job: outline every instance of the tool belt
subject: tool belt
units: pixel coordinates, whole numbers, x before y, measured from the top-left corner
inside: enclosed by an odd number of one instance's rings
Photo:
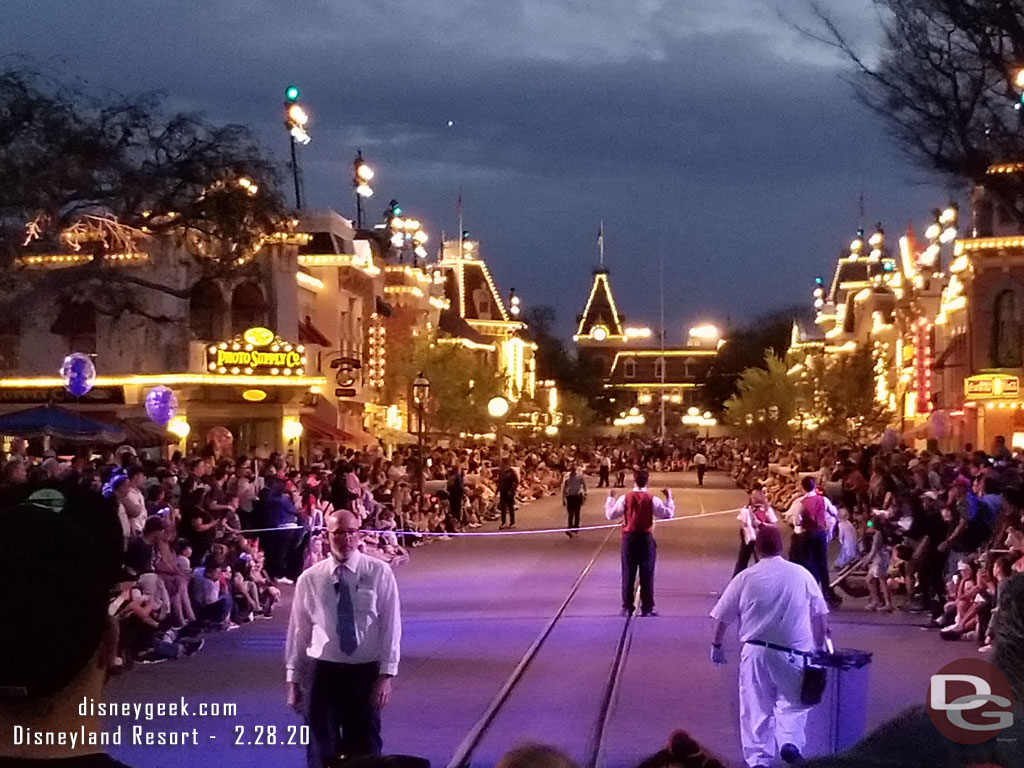
[[[803,674],[800,698],[802,705],[809,707],[821,703],[826,685],[826,672],[825,668],[811,663],[811,659],[816,656],[816,652],[801,651],[785,646],[758,640],[747,640],[747,644],[763,647],[789,654],[803,657]]]

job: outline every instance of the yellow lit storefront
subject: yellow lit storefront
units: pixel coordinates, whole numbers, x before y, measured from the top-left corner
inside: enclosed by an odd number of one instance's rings
[[[974,421],[976,439],[975,448],[989,450],[998,436],[1004,436],[1007,443],[1024,448],[1024,402],[1021,398],[1019,377],[1014,375],[996,374],[980,374],[964,380],[964,410],[968,422]]]
[[[266,456],[272,451],[302,453],[301,440],[305,431],[304,422],[317,421],[314,413],[317,396],[327,384],[324,376],[308,371],[304,346],[280,338],[267,328],[252,328],[235,338],[217,343],[193,343],[190,348],[190,363],[188,371],[150,374],[97,375],[92,392],[79,401],[69,402],[63,394],[64,380],[59,377],[0,377],[0,412],[9,412],[41,403],[59,402],[99,420],[137,420],[145,418],[145,396],[152,387],[162,385],[174,390],[179,403],[176,416],[166,429],[180,440],[178,447],[184,450],[200,450],[213,441],[218,452]]]

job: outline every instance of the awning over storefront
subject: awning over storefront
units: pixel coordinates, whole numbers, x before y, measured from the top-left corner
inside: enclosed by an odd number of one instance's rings
[[[67,409],[46,405],[10,413],[0,417],[0,434],[29,438],[51,437],[66,441],[102,444],[119,444],[125,441],[125,431],[115,426],[94,420]]]
[[[308,431],[313,438],[331,442],[345,442],[352,439],[352,435],[311,414],[307,414],[300,417],[304,430]]]
[[[143,417],[122,419],[118,422],[125,432],[125,443],[137,448],[143,448],[162,447],[179,443],[179,438],[148,419]]]
[[[417,443],[417,437],[404,431],[386,427],[381,427],[374,430],[378,437],[386,442],[398,445],[409,445]]]

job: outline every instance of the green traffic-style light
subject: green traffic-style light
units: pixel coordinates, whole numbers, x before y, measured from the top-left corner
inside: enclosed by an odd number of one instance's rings
[[[289,102],[293,102],[297,100],[300,95],[300,91],[298,87],[294,86],[288,86],[286,90],[286,98]]]

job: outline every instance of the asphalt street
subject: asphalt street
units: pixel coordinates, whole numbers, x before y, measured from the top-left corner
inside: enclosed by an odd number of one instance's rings
[[[548,626],[586,565],[592,565],[536,654],[471,751],[471,766],[492,766],[507,749],[530,740],[558,745],[583,764],[599,747],[599,765],[626,768],[662,746],[673,729],[683,727],[733,765],[742,765],[737,726],[737,641],[732,633],[726,643],[729,665],[715,668],[708,660],[711,622],[706,616],[731,575],[739,540],[734,514],[714,514],[739,507],[744,497],[726,476],[709,474],[706,488],[696,488],[694,475],[655,475],[651,488],[673,487],[681,520],[657,524],[658,562],[655,584],[658,617],[636,619],[602,740],[595,739],[617,645],[621,636],[618,534],[596,529],[570,539],[560,533],[521,534],[565,524],[559,500],[547,498],[520,510],[518,535],[465,537],[414,549],[410,562],[397,570],[403,609],[403,661],[384,720],[385,752],[426,756],[434,766],[445,766],[467,740],[527,651]],[[124,726],[124,744],[111,750],[118,759],[140,768],[203,764],[229,768],[265,763],[288,768],[305,765],[300,730],[301,719],[285,707],[283,655],[288,603],[273,618],[209,637],[206,649],[191,659],[136,668],[110,685],[105,699],[120,702],[192,701],[192,717],[111,720],[107,727]],[[929,676],[954,658],[977,656],[973,643],[943,643],[936,634],[920,630],[921,616],[866,613],[861,602],[848,600],[831,618],[836,645],[873,651],[868,708],[868,728],[925,699]],[[132,725],[155,731],[195,731],[198,747],[130,745]],[[583,525],[601,525],[605,491],[592,489],[583,512]],[[237,705],[235,714],[200,717],[195,712],[199,703]],[[494,522],[479,531],[496,531]]]

